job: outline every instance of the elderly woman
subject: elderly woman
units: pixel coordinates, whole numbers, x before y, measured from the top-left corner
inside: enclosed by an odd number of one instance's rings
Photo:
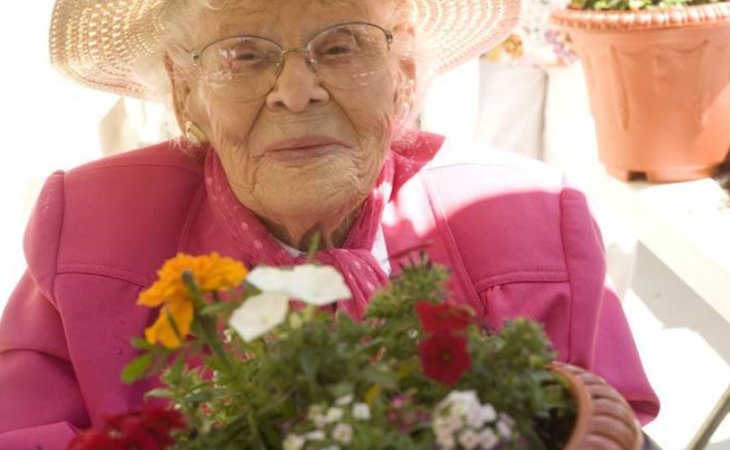
[[[443,71],[493,46],[508,33],[518,14],[517,0],[57,0],[50,29],[53,63],[71,77],[92,87],[144,98],[169,96],[185,138],[97,161],[48,178],[28,226],[24,243],[28,268],[8,304],[0,326],[0,449],[62,448],[77,430],[99,422],[101,417],[137,406],[151,384],[122,385],[119,371],[135,354],[129,342],[149,325],[155,313],[134,304],[139,291],[151,284],[161,263],[178,252],[198,254],[216,251],[248,264],[295,265],[316,234],[321,237],[317,259],[342,271],[355,298],[337,306],[360,318],[372,293],[398,269],[390,257],[418,247],[452,270],[451,290],[455,300],[472,305],[486,326],[498,328],[505,319],[523,315],[543,323],[561,359],[587,368],[608,379],[628,400],[643,422],[657,415],[658,402],[646,378],[618,299],[604,284],[604,264],[600,237],[582,195],[541,165],[495,152],[468,163],[454,157],[466,149],[453,148],[440,137],[409,129],[431,72]],[[445,154],[440,163],[431,161],[438,151]]]

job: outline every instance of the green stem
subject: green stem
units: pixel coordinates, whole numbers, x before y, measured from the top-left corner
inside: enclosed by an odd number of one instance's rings
[[[228,356],[224,351],[216,330],[216,323],[214,318],[201,316],[200,311],[207,305],[203,299],[203,294],[199,288],[192,274],[188,271],[184,271],[182,276],[185,283],[193,297],[194,311],[194,321],[193,325],[197,330],[205,345],[228,369],[232,368],[232,364]],[[216,300],[219,297],[215,296]]]

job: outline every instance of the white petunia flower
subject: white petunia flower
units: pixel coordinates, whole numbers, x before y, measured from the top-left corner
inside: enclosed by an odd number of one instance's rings
[[[453,415],[446,417],[444,421],[444,428],[448,430],[452,433],[463,428],[464,422],[461,416]]]
[[[479,409],[470,412],[466,417],[466,423],[469,428],[477,430],[481,428],[485,421],[483,420]]]
[[[452,414],[457,414],[461,416],[467,416],[470,412],[479,408],[480,406],[479,400],[475,391],[471,390],[469,391],[452,391],[447,397],[447,401],[452,405],[451,408]]]
[[[301,450],[304,446],[306,442],[306,439],[298,435],[294,434],[289,434],[285,439],[282,444],[283,450]]]
[[[436,439],[438,446],[439,444],[439,449],[448,450],[456,448],[456,441],[451,433],[447,433],[443,432],[444,433],[436,433]]]
[[[473,389],[468,391],[454,391],[450,392],[446,399],[450,400],[453,403],[464,404],[469,405],[478,404],[479,400],[475,391]]]
[[[247,341],[253,340],[269,331],[283,322],[289,310],[288,301],[295,297],[306,303],[318,306],[329,304],[341,299],[351,298],[351,294],[341,274],[331,266],[299,265],[292,269],[262,266],[254,269],[248,274],[247,281],[259,289],[261,293],[248,299],[232,314],[229,324]]]
[[[495,409],[489,404],[487,404],[474,409],[470,410],[466,417],[466,421],[469,427],[476,429],[480,429],[485,423],[489,422],[493,422],[496,420],[497,416]]]
[[[470,429],[467,429],[459,433],[458,440],[459,444],[466,450],[473,450],[479,445],[480,441],[479,435],[475,431]]]
[[[326,410],[326,405],[321,403],[311,405],[308,410],[307,417],[311,420],[315,416],[324,414]]]
[[[512,427],[515,425],[515,421],[508,414],[504,413],[500,413],[499,415],[500,421],[505,423],[507,426]]]
[[[451,435],[455,433],[462,428],[463,424],[460,418],[456,416],[441,416],[434,419],[432,423],[432,429],[436,435]]]
[[[431,424],[433,432],[437,435],[442,434],[450,434],[451,430],[447,429],[446,424],[446,419],[443,417],[434,417]]]
[[[332,266],[319,266],[308,264],[295,266],[291,268],[281,268],[264,266],[258,267],[251,271],[247,277],[247,281],[262,291],[278,291],[286,293],[291,298],[296,298],[306,303],[318,306],[329,304],[342,299],[349,299],[352,295],[344,280],[343,276]]]
[[[354,400],[354,396],[352,394],[348,394],[337,399],[335,403],[336,406],[346,406],[350,404]]]
[[[281,268],[265,266],[258,266],[251,271],[246,278],[246,281],[255,286],[262,291],[279,291],[286,292],[286,286],[287,286],[291,270],[286,268]]]
[[[497,413],[494,407],[490,404],[484,404],[480,409],[480,414],[484,419],[484,420],[488,422],[492,422],[496,420],[497,416]]]
[[[369,405],[365,403],[354,403],[352,410],[352,415],[355,419],[360,420],[369,420],[371,415]]]
[[[311,419],[317,429],[322,429],[326,426],[328,422],[327,417],[323,414],[318,414],[314,416]]]
[[[331,266],[299,265],[294,267],[291,273],[286,287],[293,297],[300,299],[304,302],[310,304],[320,306],[329,304],[341,299],[349,299],[352,295],[341,273]]]
[[[442,416],[446,415],[453,416],[466,416],[471,411],[478,408],[480,405],[478,398],[475,391],[453,391],[437,405],[434,411],[434,416]]]
[[[336,407],[330,407],[327,412],[326,417],[326,419],[327,423],[331,423],[339,421],[343,416],[344,412],[342,408]]]
[[[280,324],[285,320],[288,309],[288,296],[284,293],[275,291],[273,292],[265,292],[249,298],[237,309],[234,312],[229,320],[229,324],[245,341],[249,342],[266,333]]]
[[[327,437],[326,436],[324,432],[320,430],[316,430],[318,431],[313,431],[306,434],[304,436],[307,440],[314,441],[319,441],[323,440]]]
[[[510,425],[505,421],[501,419],[497,422],[496,426],[499,433],[502,437],[506,438],[510,438],[512,435],[512,429]]]
[[[324,450],[340,450],[340,447],[336,445],[331,445],[321,449]]]
[[[486,428],[479,432],[479,445],[481,449],[486,450],[492,450],[496,445],[500,443],[500,439],[498,437],[491,428]]]
[[[345,444],[349,444],[352,440],[353,434],[353,430],[351,425],[343,423],[340,423],[336,425],[331,434],[332,438],[341,443]]]

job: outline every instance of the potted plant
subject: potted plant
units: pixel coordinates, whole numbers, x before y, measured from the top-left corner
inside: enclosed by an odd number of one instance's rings
[[[468,307],[445,301],[446,271],[422,258],[402,267],[402,273],[374,298],[363,321],[355,321],[342,312],[333,317],[327,305],[350,294],[341,275],[331,267],[307,265],[285,268],[259,267],[249,273],[235,261],[215,255],[201,257],[177,256],[160,269],[160,280],[140,295],[140,304],[161,309],[157,321],[134,344],[142,353],[126,367],[122,378],[129,382],[161,371],[162,387],[149,392],[148,396],[165,398],[173,408],[147,405],[139,410],[107,419],[105,426],[80,433],[68,450],[261,449],[308,450],[567,449],[640,450],[643,439],[632,411],[623,398],[603,380],[582,369],[553,362],[554,355],[540,326],[523,319],[509,323],[499,332],[484,330]]]
[[[659,182],[688,180],[712,175],[725,160],[730,146],[730,44],[730,2],[709,3],[704,0],[573,0],[568,8],[553,12],[552,22],[569,33],[576,52],[582,61],[598,138],[599,156],[610,174],[622,179],[628,179],[635,173],[645,173],[650,181]]]

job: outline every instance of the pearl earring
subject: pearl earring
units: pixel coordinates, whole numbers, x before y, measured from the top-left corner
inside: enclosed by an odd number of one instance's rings
[[[198,146],[207,143],[208,141],[207,137],[200,127],[191,121],[186,121],[184,125],[185,130],[184,130],[186,138],[193,144]]]

